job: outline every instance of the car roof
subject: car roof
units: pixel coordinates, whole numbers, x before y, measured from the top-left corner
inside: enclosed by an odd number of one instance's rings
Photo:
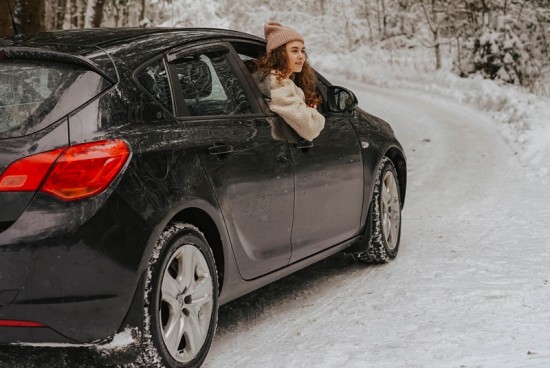
[[[87,62],[113,79],[116,79],[116,71],[113,67],[113,63],[117,64],[117,68],[123,66],[132,70],[136,67],[155,55],[170,49],[176,46],[204,40],[229,38],[265,42],[262,38],[238,31],[212,28],[95,28],[91,29],[67,30],[43,32],[14,41],[6,39],[0,39],[0,52],[17,55],[25,55],[25,57],[50,58],[57,55],[57,59],[70,58],[75,61]]]

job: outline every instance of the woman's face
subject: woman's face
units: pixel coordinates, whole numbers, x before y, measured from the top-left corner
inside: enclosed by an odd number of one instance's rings
[[[287,66],[288,70],[292,73],[297,73],[301,72],[306,59],[304,43],[300,41],[292,41],[287,43],[285,47],[286,55]]]

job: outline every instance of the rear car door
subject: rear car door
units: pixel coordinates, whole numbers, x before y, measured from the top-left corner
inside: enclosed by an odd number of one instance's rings
[[[259,110],[256,98],[240,74],[240,70],[231,56],[229,47],[220,42],[178,50],[167,56],[180,121],[184,123],[194,142],[200,159],[216,195],[227,229],[241,276],[246,279],[251,279],[287,265],[291,255],[291,245],[290,241],[294,200],[294,185],[288,142],[273,139],[271,125]]]

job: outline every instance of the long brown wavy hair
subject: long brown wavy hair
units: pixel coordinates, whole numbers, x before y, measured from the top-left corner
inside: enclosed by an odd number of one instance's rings
[[[263,78],[265,78],[274,70],[278,81],[283,80],[290,70],[287,65],[286,45],[283,45],[265,54],[255,61],[253,66],[253,71],[259,70]],[[301,72],[297,73],[292,73],[290,77],[298,87],[299,87],[303,90],[305,97],[305,103],[310,106],[318,106],[322,101],[317,92],[317,78],[308,61],[307,54]]]

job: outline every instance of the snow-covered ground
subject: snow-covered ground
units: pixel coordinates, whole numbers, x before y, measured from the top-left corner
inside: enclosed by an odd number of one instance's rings
[[[550,105],[534,108],[521,102],[535,97],[490,86],[490,92],[518,99],[517,110],[534,120],[526,121],[522,140],[515,139],[516,126],[506,130],[495,109],[477,110],[484,105],[465,99],[471,87],[454,86],[453,93],[437,93],[434,86],[444,84],[435,78],[429,81],[417,77],[417,82],[397,80],[391,89],[342,80],[332,81],[352,88],[365,109],[391,122],[408,155],[409,183],[403,222],[401,250],[396,260],[381,266],[358,265],[343,255],[338,255],[222,307],[217,337],[205,366],[209,368],[242,367],[380,367],[489,368],[550,367],[550,193],[548,189],[548,140],[540,137],[550,131],[538,114]],[[511,111],[501,108],[501,115],[508,115]],[[391,86],[391,78],[380,78]],[[529,154],[517,151],[529,148]],[[484,82],[470,81],[472,86]]]

